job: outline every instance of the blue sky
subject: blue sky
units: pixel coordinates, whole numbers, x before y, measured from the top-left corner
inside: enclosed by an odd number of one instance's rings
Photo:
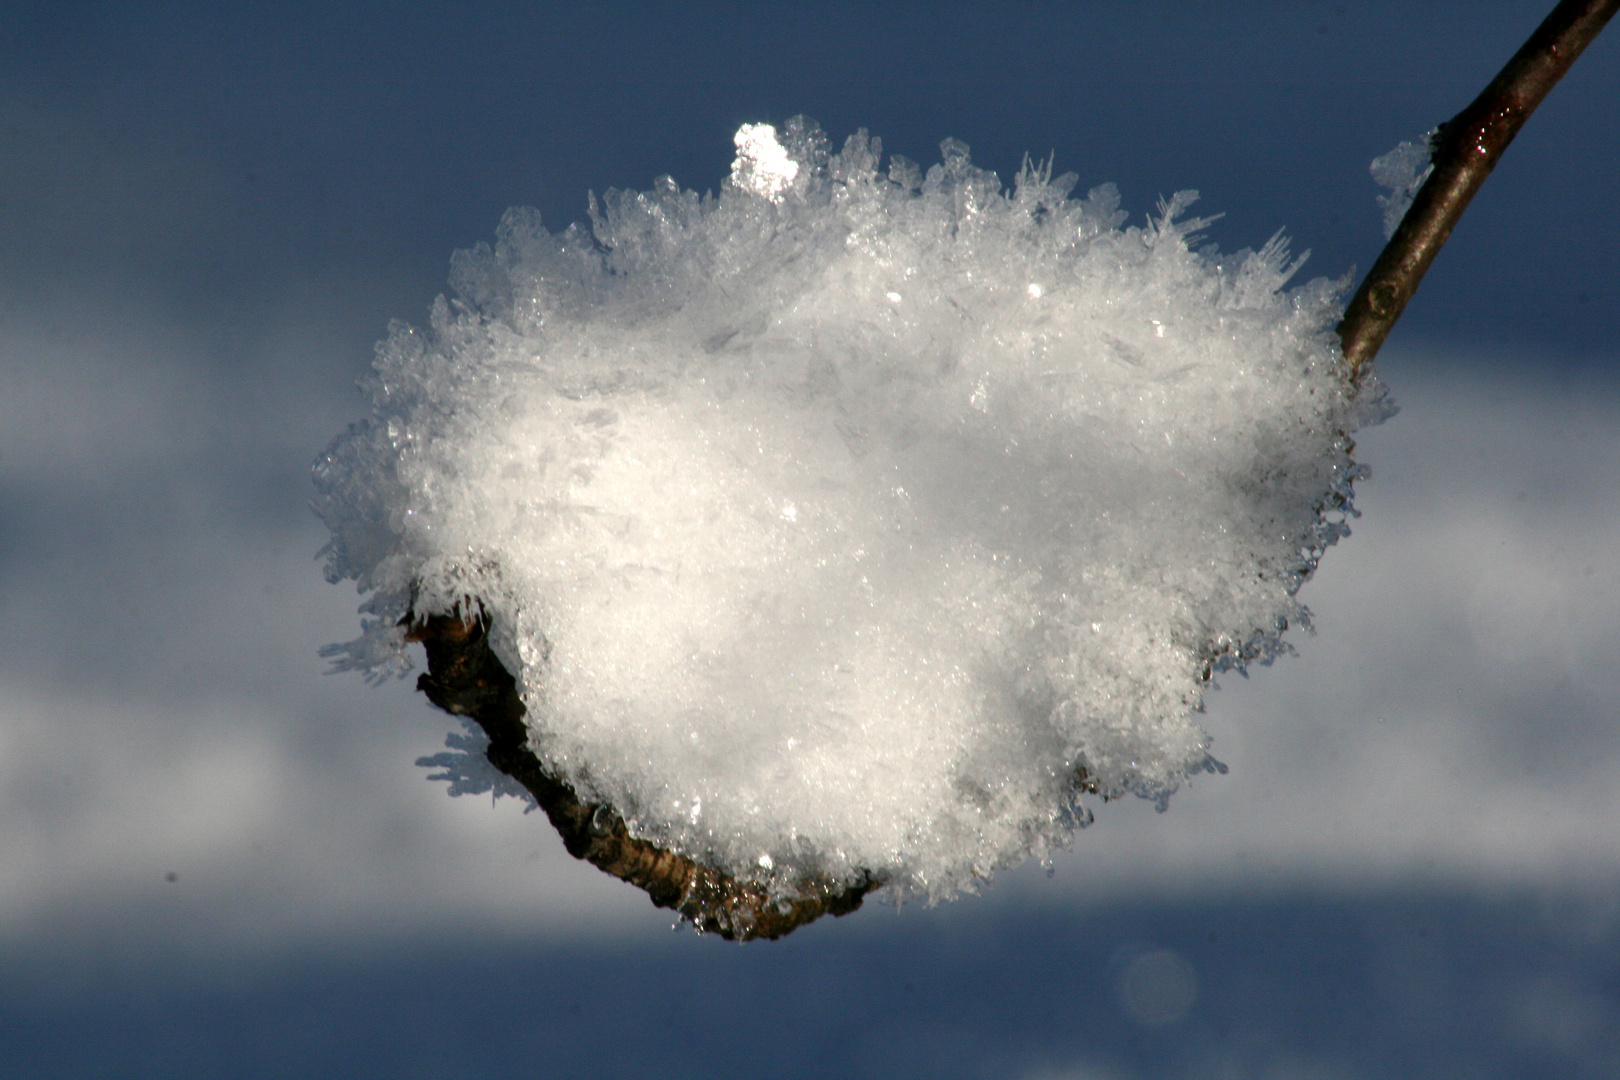
[[[1050,878],[1030,867],[946,908],[869,911],[747,950],[669,932],[667,915],[563,852],[544,823],[508,804],[449,799],[412,764],[451,728],[409,689],[321,675],[318,646],[354,636],[354,594],[321,581],[307,467],[329,438],[366,409],[354,387],[389,319],[423,320],[455,249],[488,239],[507,205],[536,205],[554,229],[584,216],[586,190],[647,186],[663,172],[698,190],[719,186],[738,123],[812,115],[837,139],[862,125],[924,164],[951,135],[1007,178],[1029,151],[1094,184],[1112,180],[1138,220],[1162,194],[1197,187],[1222,247],[1259,246],[1280,226],[1312,253],[1306,276],[1367,267],[1382,243],[1368,161],[1463,107],[1542,17],[1541,4],[1031,4],[454,6],[126,6],[0,4],[0,626],[0,1031],[39,1075],[310,1075],[370,1062],[389,1074],[492,1075],[519,1062],[543,1075],[636,1075],[647,1066],[636,1040],[663,1039],[679,1075],[1154,1076],[1610,1075],[1620,1057],[1620,733],[1620,573],[1610,538],[1620,505],[1615,179],[1620,37],[1602,37],[1527,127],[1468,213],[1385,350],[1380,369],[1404,412],[1363,437],[1362,520],[1304,591],[1320,631],[1274,668],[1224,680],[1206,720],[1230,775],[1200,780],[1160,816],[1144,803],[1105,807]],[[1196,971],[1196,999],[1156,1027],[1129,1003],[1134,959],[1159,950]]]

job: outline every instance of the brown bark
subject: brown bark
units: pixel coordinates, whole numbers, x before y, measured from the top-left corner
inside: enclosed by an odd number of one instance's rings
[[[408,639],[425,645],[429,671],[418,678],[417,688],[442,710],[477,721],[491,741],[486,755],[493,766],[520,783],[532,794],[562,838],[568,853],[644,890],[656,906],[673,909],[700,930],[729,939],[777,938],[826,914],[841,915],[854,911],[880,882],[869,876],[853,886],[814,880],[798,881],[792,900],[775,899],[763,888],[631,835],[623,817],[609,805],[584,801],[568,783],[550,772],[529,747],[524,706],[513,679],[489,647],[485,622],[454,613],[410,620]]]
[[[1416,194],[1409,210],[1353,297],[1338,328],[1352,382],[1375,355],[1466,207],[1531,113],[1616,12],[1620,0],[1563,0],[1472,104],[1440,128],[1432,139],[1433,171]]]

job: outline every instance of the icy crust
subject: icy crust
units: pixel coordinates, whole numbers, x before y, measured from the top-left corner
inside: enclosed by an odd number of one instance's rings
[[[532,210],[509,211],[495,243],[454,256],[454,300],[437,300],[427,331],[396,324],[377,352],[373,417],[338,439],[317,465],[318,511],[331,528],[329,578],[353,578],[367,594],[367,635],[332,654],[377,676],[405,667],[400,617],[481,603],[527,704],[533,749],[587,798],[609,801],[641,836],[789,893],[806,873],[850,881],[870,870],[901,896],[947,897],[1002,867],[1062,844],[1086,817],[1081,790],[1162,798],[1211,761],[1197,714],[1210,671],[1272,657],[1305,614],[1293,595],[1325,547],[1344,534],[1355,467],[1347,434],[1362,421],[1332,336],[1342,283],[1283,288],[1297,267],[1281,238],[1235,257],[1196,250],[1187,192],[1131,227],[1111,185],[1070,200],[1074,178],[1027,165],[1008,192],[953,140],[926,176],[861,132],[835,154],[811,121],[739,133],[739,161],[718,197],[698,196],[663,177],[650,193],[612,192],[592,208],[593,229],[548,234]]]

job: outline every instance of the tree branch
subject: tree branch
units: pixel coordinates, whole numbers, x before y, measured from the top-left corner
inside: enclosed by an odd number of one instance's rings
[[[1616,12],[1620,0],[1563,0],[1472,104],[1440,128],[1432,139],[1433,171],[1414,197],[1412,205],[1353,297],[1338,328],[1353,382],[1375,355],[1466,207],[1531,113]]]
[[[424,644],[430,671],[418,678],[417,688],[444,711],[476,720],[490,739],[487,758],[494,767],[524,785],[546,813],[570,854],[644,890],[656,906],[674,909],[702,931],[737,940],[775,939],[826,914],[843,915],[860,908],[866,894],[881,884],[871,876],[852,886],[818,880],[799,881],[792,900],[775,899],[767,890],[631,835],[622,816],[606,804],[584,802],[569,784],[548,771],[529,747],[525,708],[512,677],[489,647],[484,620],[468,620],[456,612],[409,620],[408,640]]]

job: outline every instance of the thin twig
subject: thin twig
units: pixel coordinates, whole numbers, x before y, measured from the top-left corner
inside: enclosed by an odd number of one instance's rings
[[[1472,104],[1440,128],[1432,140],[1433,171],[1414,197],[1412,205],[1353,297],[1338,328],[1352,382],[1376,354],[1464,210],[1526,120],[1620,7],[1620,0],[1563,0]]]

